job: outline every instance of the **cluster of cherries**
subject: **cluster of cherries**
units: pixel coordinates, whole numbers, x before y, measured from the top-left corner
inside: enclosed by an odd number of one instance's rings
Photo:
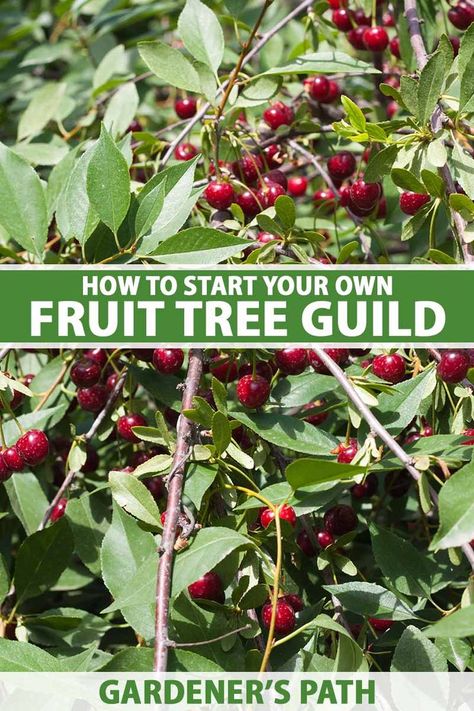
[[[33,468],[43,463],[46,459],[49,453],[49,440],[46,434],[40,430],[34,429],[23,433],[14,445],[4,449],[0,453],[0,481],[5,481],[15,472],[21,472],[28,468]]]

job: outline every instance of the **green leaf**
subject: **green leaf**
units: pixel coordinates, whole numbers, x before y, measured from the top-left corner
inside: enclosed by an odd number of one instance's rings
[[[422,124],[428,123],[431,116],[441,95],[444,86],[448,71],[448,59],[446,53],[440,48],[431,56],[421,72],[418,87],[418,109],[417,114],[419,119]]]
[[[111,136],[116,139],[123,135],[127,130],[130,124],[134,118],[139,104],[139,96],[134,82],[127,82],[114,93],[108,104],[104,115],[103,122],[105,127]]]
[[[100,563],[100,551],[103,538],[109,526],[110,517],[108,504],[96,494],[84,494],[79,498],[69,501],[67,508],[67,516],[74,539],[76,551],[84,564],[96,575],[100,575],[101,570]]]
[[[119,651],[113,658],[100,668],[100,672],[127,672],[131,673],[148,672],[152,672],[153,668],[154,649],[143,647],[129,647]]]
[[[15,573],[14,577],[18,603],[19,604],[48,590],[56,583],[62,573],[67,567],[73,551],[73,541],[70,527],[65,519],[61,519],[54,524],[43,530],[34,533],[24,540],[19,549],[16,560]]]
[[[280,447],[307,454],[328,456],[337,444],[337,440],[324,431],[317,428],[304,421],[290,416],[267,413],[254,413],[250,414],[238,412],[230,412],[231,416],[256,433],[265,440]]]
[[[474,475],[474,462],[471,461],[447,480],[442,487],[439,494],[439,509],[440,525],[432,541],[430,548],[435,550],[459,546],[470,541],[474,538],[474,491],[472,485],[472,479]]]
[[[196,510],[200,509],[204,495],[213,483],[217,475],[217,466],[207,466],[197,463],[191,463],[187,469],[184,487],[184,496],[190,499],[195,506]]]
[[[178,50],[160,41],[147,41],[138,43],[138,50],[141,57],[150,70],[159,78],[166,83],[183,90],[199,93],[201,89],[201,84],[199,76],[197,72],[189,60]]]
[[[437,622],[426,629],[425,634],[429,637],[467,638],[474,636],[474,605],[462,608],[451,614],[442,618]]]
[[[401,620],[411,619],[417,616],[391,592],[385,588],[376,584],[363,582],[352,582],[338,585],[327,585],[323,586],[325,590],[336,596],[340,601],[342,605],[346,609],[364,616],[368,616],[382,619]]]
[[[57,406],[19,416],[17,419],[25,430],[34,429],[47,429],[58,422],[66,412],[68,405],[62,405]],[[14,420],[10,420],[3,425],[4,433],[7,446],[11,446],[17,442],[19,435],[18,426]]]
[[[24,642],[14,641],[0,638],[0,667],[3,672],[59,672],[61,668],[60,662],[54,657],[35,645]]]
[[[428,203],[405,223],[403,225],[401,236],[401,241],[407,241],[413,238],[421,229],[424,225],[430,214],[432,209],[432,204]]]
[[[396,159],[398,152],[398,146],[394,145],[389,145],[376,152],[372,151],[371,152],[370,158],[363,177],[369,182],[377,182],[385,175],[389,173]]]
[[[411,171],[400,168],[394,168],[391,173],[391,177],[394,183],[403,190],[413,191],[412,192],[425,194],[426,190],[424,184],[415,177]]]
[[[19,519],[28,535],[30,535],[37,530],[49,505],[48,500],[36,476],[31,472],[24,472],[22,473],[14,473],[4,484],[10,503],[15,514]]]
[[[268,102],[278,93],[281,85],[281,80],[277,77],[261,76],[255,80],[251,81],[243,87],[235,103],[235,107],[247,108],[259,106]]]
[[[217,264],[241,252],[252,244],[252,242],[211,228],[199,227],[194,227],[185,230],[162,242],[154,252],[154,256],[158,257],[160,262],[170,264],[189,264],[212,265]]]
[[[376,410],[377,415],[384,427],[394,436],[398,435],[413,419],[419,411],[421,403],[425,397],[428,397],[436,386],[436,373],[434,369],[428,369],[414,378],[402,382],[393,387],[390,394],[382,393],[379,397],[379,404]]]
[[[186,0],[185,6],[178,19],[178,30],[186,48],[192,56],[210,67],[216,75],[224,55],[224,37],[222,29],[216,16],[211,9],[198,0]]]
[[[355,241],[351,241],[343,246],[337,258],[336,263],[339,264],[344,264],[348,260],[350,256],[359,246],[359,242]]]
[[[425,169],[421,171],[421,177],[428,193],[433,197],[443,199],[445,192],[445,188],[444,183],[440,176],[432,171]]]
[[[293,63],[282,67],[275,67],[265,72],[264,76],[274,75],[295,74],[331,74],[341,72],[348,73],[379,74],[380,72],[371,64],[352,57],[342,52],[333,50],[328,50],[319,52],[307,54],[301,57],[296,58]]]
[[[127,162],[119,149],[112,139],[106,128],[102,125],[100,136],[94,148],[88,165],[86,185],[89,199],[98,216],[109,228],[115,235],[126,216],[130,202],[130,177]]]
[[[246,537],[231,529],[219,527],[203,528],[198,531],[190,546],[177,556],[173,572],[172,583],[172,594],[174,598],[189,585],[199,578],[205,573],[211,570],[232,552],[250,545],[249,541]]]
[[[368,665],[362,650],[350,634],[344,627],[327,615],[321,614],[314,619],[312,624],[317,628],[337,633],[339,637],[339,645],[343,637],[346,641],[343,647],[339,646],[334,671],[342,672],[355,671],[363,672],[368,671]]]
[[[212,421],[212,434],[214,445],[216,449],[217,456],[220,456],[226,450],[230,443],[231,439],[231,429],[227,418],[221,411],[216,411],[213,416]]]
[[[127,59],[124,45],[116,45],[102,57],[94,73],[93,82],[94,95],[96,95],[106,88],[107,83],[115,76],[127,74],[128,68]]]
[[[371,524],[369,527],[372,541],[372,551],[376,562],[382,573],[396,590],[403,594],[424,597],[429,597],[432,587],[433,578],[436,571],[436,566],[426,555],[419,551],[409,542],[404,540],[395,534],[389,531]]]
[[[449,196],[449,203],[451,208],[460,213],[468,220],[471,220],[474,216],[474,203],[467,195],[454,193]]]
[[[217,408],[226,415],[227,413],[227,392],[226,388],[223,383],[213,376],[212,377],[212,388],[213,398]]]
[[[453,141],[452,160],[452,164],[454,169],[455,177],[471,200],[474,200],[474,160],[468,151],[461,146],[457,141]]]
[[[71,172],[66,186],[58,201],[56,216],[58,227],[65,241],[75,237],[83,247],[99,223],[99,218],[88,197],[86,183],[89,164],[93,154],[94,147],[90,147],[77,162]]]
[[[402,75],[400,81],[400,91],[403,102],[411,114],[418,116],[418,92],[419,84],[418,80],[410,76]]]
[[[394,653],[390,671],[395,672],[447,672],[448,668],[446,659],[439,649],[417,628],[410,625],[403,632],[397,645]]]
[[[364,132],[366,129],[367,121],[365,116],[361,109],[348,97],[342,94],[341,98],[341,102],[346,113],[350,123],[354,128],[360,132]]]
[[[0,142],[0,202],[1,206],[0,215],[0,224],[11,238],[18,242],[22,248],[41,259],[48,232],[48,220],[45,194],[38,175],[26,161]]]
[[[109,475],[109,481],[112,495],[117,504],[131,514],[140,520],[156,528],[161,529],[162,527],[159,510],[151,493],[141,481],[128,473],[119,471],[112,471]]]
[[[292,229],[296,220],[296,209],[294,201],[288,195],[283,195],[278,197],[275,203],[275,210],[277,216],[284,228],[284,229],[288,231]]]
[[[165,180],[154,187],[143,199],[139,204],[135,219],[135,230],[138,237],[141,237],[150,231],[157,220],[163,208],[165,198],[166,182]]]
[[[332,376],[309,372],[298,376],[290,376],[280,379],[272,390],[271,399],[282,407],[298,407],[314,401],[333,391],[335,386],[335,382]]]
[[[36,92],[21,117],[18,126],[18,141],[35,136],[41,132],[51,119],[55,118],[58,114],[65,95],[66,88],[66,84],[62,82],[47,82]]]
[[[61,195],[64,191],[77,158],[78,148],[75,148],[67,153],[53,168],[49,176],[46,188],[46,199],[48,211],[49,222],[57,208]]]
[[[294,490],[310,485],[333,481],[351,480],[354,477],[365,472],[367,468],[348,464],[343,464],[332,461],[304,458],[293,460],[286,468],[285,475],[288,481]]]

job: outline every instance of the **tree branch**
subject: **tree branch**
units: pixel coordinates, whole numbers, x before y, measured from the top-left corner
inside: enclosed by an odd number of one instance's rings
[[[360,414],[370,426],[372,432],[376,434],[384,443],[393,454],[398,458],[405,468],[415,481],[419,480],[421,476],[420,472],[413,466],[413,460],[387,431],[363,401],[343,371],[322,348],[315,347],[314,350],[318,357],[324,364],[329,371],[336,379],[346,394],[348,398],[355,406]],[[474,551],[469,544],[463,544],[462,549],[472,568],[474,571]],[[430,493],[432,501],[436,506],[438,503],[438,496],[436,491],[430,487]]]
[[[168,630],[169,608],[169,600],[171,588],[171,580],[177,524],[181,509],[181,500],[186,461],[189,456],[193,423],[181,413],[177,425],[177,444],[173,459],[173,464],[168,480],[168,497],[165,522],[160,547],[160,557],[157,577],[156,600],[155,627],[154,671],[165,672],[167,668],[168,649],[172,644],[169,639]],[[190,351],[187,377],[183,394],[181,411],[191,409],[193,398],[198,390],[203,368],[203,353],[201,349],[194,349]]]

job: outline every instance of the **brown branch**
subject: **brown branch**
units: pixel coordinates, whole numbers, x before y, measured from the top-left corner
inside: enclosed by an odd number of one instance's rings
[[[414,467],[412,459],[388,432],[375,416],[364,402],[351,383],[344,372],[322,348],[315,347],[314,350],[319,358],[324,364],[329,371],[336,379],[348,398],[355,406],[360,414],[368,424],[372,432],[376,434],[384,443],[393,454],[398,458],[405,468],[415,481],[419,480],[421,476],[420,472]],[[472,568],[474,571],[474,551],[469,544],[463,544],[462,549]],[[438,496],[436,491],[430,487],[430,493],[432,501],[436,506],[438,503]]]
[[[156,598],[155,631],[154,664],[154,671],[165,672],[167,668],[168,651],[171,644],[168,633],[169,603],[171,588],[171,579],[178,519],[181,512],[181,500],[186,461],[189,456],[193,423],[181,413],[177,425],[177,444],[173,459],[173,464],[168,480],[168,496],[165,521],[159,553],[160,557],[157,579]],[[181,411],[191,409],[193,398],[198,390],[203,368],[203,351],[199,349],[191,349],[189,356],[188,371],[182,399]]]

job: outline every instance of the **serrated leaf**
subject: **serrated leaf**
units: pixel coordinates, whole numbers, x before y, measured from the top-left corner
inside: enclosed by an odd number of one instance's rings
[[[362,582],[353,582],[337,585],[324,585],[324,589],[333,594],[340,600],[344,608],[362,615],[382,619],[403,620],[416,618],[416,616],[408,607],[391,592],[385,588],[377,584]]]
[[[395,672],[447,672],[448,668],[446,659],[442,653],[425,635],[422,631],[415,627],[410,625],[403,631],[394,653],[390,671]]]
[[[38,135],[51,119],[57,116],[67,88],[65,82],[47,82],[34,94],[24,113],[21,116],[18,126],[18,141]]]
[[[198,0],[186,0],[186,3],[178,19],[178,29],[185,46],[193,57],[206,64],[216,73],[220,66],[224,55],[224,34],[215,13],[207,6]]]
[[[219,457],[225,451],[231,442],[231,430],[229,422],[226,416],[221,411],[217,411],[213,413],[212,424],[212,434],[214,446],[216,447],[216,452]]]
[[[211,228],[201,227],[193,227],[185,230],[161,243],[153,253],[162,263],[173,264],[197,264],[212,265],[217,264],[241,252],[254,243]]]
[[[131,514],[140,520],[156,528],[161,529],[162,527],[159,510],[152,495],[142,482],[135,477],[125,472],[113,471],[109,475],[109,481],[112,495],[117,504]]]
[[[197,72],[189,60],[178,50],[160,41],[147,41],[138,43],[138,50],[141,57],[150,70],[158,77],[168,84],[183,90],[199,93],[201,89],[201,84],[199,76]]]
[[[474,492],[471,484],[474,473],[474,462],[471,461],[448,479],[442,487],[439,494],[439,510],[440,524],[430,546],[432,550],[454,547],[470,542],[474,537]]]

